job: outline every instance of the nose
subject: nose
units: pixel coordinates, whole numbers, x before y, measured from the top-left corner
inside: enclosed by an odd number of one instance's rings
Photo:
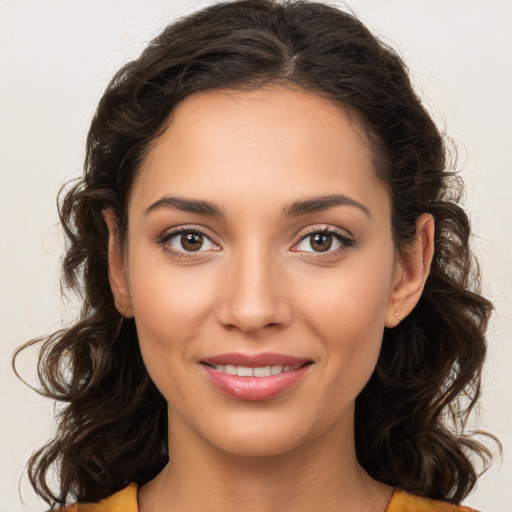
[[[233,256],[227,265],[222,277],[220,299],[217,310],[219,322],[226,328],[238,330],[249,336],[257,336],[271,328],[282,328],[289,324],[292,314],[289,300],[286,293],[286,284],[283,271],[268,250],[262,249],[248,249]]]

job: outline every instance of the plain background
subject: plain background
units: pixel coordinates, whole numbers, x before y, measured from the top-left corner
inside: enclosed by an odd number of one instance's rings
[[[62,303],[59,288],[59,263],[63,246],[55,208],[55,196],[63,181],[79,174],[83,159],[85,136],[94,108],[111,76],[124,62],[136,57],[147,42],[174,18],[212,2],[178,0],[0,0],[0,165],[1,195],[0,248],[1,317],[0,372],[0,481],[1,511],[34,511],[46,509],[30,490],[25,476],[19,481],[29,454],[46,441],[52,431],[53,406],[20,383],[9,368],[13,348],[30,338],[56,330],[76,313],[73,301]],[[484,395],[476,424],[495,433],[503,441],[504,457],[483,478],[466,503],[489,512],[511,512],[512,457],[512,351],[511,340],[512,294],[512,159],[510,150],[512,143],[512,2],[508,0],[428,0],[354,0],[347,3],[374,32],[392,42],[409,65],[417,90],[436,120],[459,144],[461,173],[467,184],[466,204],[475,230],[474,245],[481,257],[486,293],[496,304],[496,312],[489,332],[490,352],[485,371]],[[20,371],[33,383],[34,355],[32,351],[20,359]],[[20,504],[18,485],[26,501]]]

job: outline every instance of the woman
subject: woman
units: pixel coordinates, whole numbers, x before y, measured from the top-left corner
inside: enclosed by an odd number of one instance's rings
[[[324,5],[306,2],[284,3],[262,0],[220,3],[168,27],[140,56],[117,73],[101,101],[89,132],[85,176],[62,198],[60,214],[70,245],[63,265],[68,285],[84,290],[82,317],[76,325],[41,341],[40,376],[45,394],[64,403],[56,438],[33,457],[28,468],[35,489],[53,506],[72,501],[100,504],[73,507],[69,510],[138,510],[142,512],[186,510],[330,510],[371,511],[466,510],[456,506],[475,485],[477,473],[470,456],[490,457],[486,448],[459,432],[478,395],[490,303],[479,295],[468,244],[470,223],[457,202],[458,182],[449,169],[442,137],[411,88],[403,62],[352,16]],[[55,463],[59,464],[60,488],[55,494],[47,485],[47,472]]]

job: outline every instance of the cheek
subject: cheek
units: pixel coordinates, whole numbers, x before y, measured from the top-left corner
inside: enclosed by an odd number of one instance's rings
[[[167,387],[165,383],[179,378],[189,363],[194,361],[195,340],[200,337],[200,333],[208,320],[215,294],[210,279],[198,272],[174,271],[171,266],[151,264],[151,260],[140,258],[144,263],[138,264],[138,259],[132,258],[134,272],[130,272],[130,287],[140,346],[145,365],[156,385],[162,390],[162,386]],[[177,386],[172,385],[171,388],[177,390]]]
[[[320,277],[316,276],[315,282],[305,287],[310,291],[302,296],[301,314],[304,324],[313,331],[315,337],[322,340],[327,362],[326,369],[333,379],[345,379],[350,375],[350,379],[344,380],[343,386],[352,381],[355,391],[359,391],[371,376],[380,352],[388,305],[390,298],[392,261],[381,260],[372,262],[367,261],[360,265],[349,265]]]
[[[326,273],[322,276],[317,275],[308,283],[303,281],[302,302],[311,313],[312,321],[327,334],[335,336],[337,332],[344,332],[348,330],[361,331],[376,330],[381,333],[384,327],[386,310],[391,296],[391,264],[384,264],[380,263],[372,265],[366,264],[349,265]],[[318,322],[314,322],[314,318],[318,318]],[[305,294],[304,289],[308,290]]]
[[[199,327],[211,305],[215,293],[211,277],[207,269],[190,268],[177,270],[170,265],[153,264],[147,259],[139,264],[134,258],[132,266],[136,270],[130,273],[130,291],[133,302],[135,316],[142,328],[165,334],[164,338],[168,337],[170,332],[178,333]]]

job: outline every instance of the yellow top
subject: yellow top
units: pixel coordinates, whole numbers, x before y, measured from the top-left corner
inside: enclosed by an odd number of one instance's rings
[[[399,489],[395,489],[385,512],[478,512],[473,509],[467,507],[429,499],[416,496]],[[138,488],[136,484],[130,484],[128,487],[95,504],[77,504],[62,508],[59,512],[139,512],[137,501],[137,492]]]

